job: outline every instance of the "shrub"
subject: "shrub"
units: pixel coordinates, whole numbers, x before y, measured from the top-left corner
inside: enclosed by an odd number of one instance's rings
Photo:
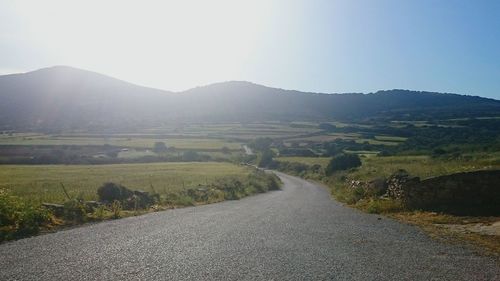
[[[85,221],[86,219],[86,210],[85,205],[81,199],[74,199],[68,201],[64,203],[64,211],[63,216],[66,220],[80,223]]]
[[[231,178],[227,178],[223,180],[222,180],[217,184],[219,184],[218,188],[221,189],[224,193],[224,198],[227,200],[238,200],[244,196],[244,186],[240,180],[239,179]]]
[[[159,201],[159,194],[151,194],[147,192],[143,191],[133,191],[121,185],[109,182],[99,187],[97,191],[99,198],[100,202],[111,203],[117,201],[121,202],[121,207],[128,209],[136,209],[140,208],[142,209],[146,208]]]
[[[200,161],[201,159],[200,155],[195,151],[192,151],[188,150],[190,151],[185,151],[182,156],[182,161],[188,161],[186,162],[196,161]]]
[[[274,141],[270,138],[266,138],[268,137],[264,138],[258,138],[249,143],[249,146],[255,150],[260,151],[270,150],[269,149],[270,147],[273,142]]]
[[[270,167],[273,165],[273,161],[274,153],[269,149],[267,149],[260,154],[258,159],[257,161],[257,165],[260,167]]]
[[[101,205],[94,209],[94,211],[93,215],[95,219],[99,220],[103,220],[105,216],[105,209],[104,205]]]
[[[125,187],[119,184],[111,183],[113,182],[107,182],[109,183],[105,183],[100,187],[98,188],[97,193],[100,201],[104,202],[109,203],[116,201],[122,201],[127,199],[133,196],[134,195],[133,191],[132,191]]]
[[[111,210],[113,214],[112,218],[117,219],[121,217],[122,205],[120,201],[115,200],[111,205]]]
[[[282,182],[281,181],[275,174],[266,174],[267,185],[269,190],[279,190]]]
[[[361,160],[357,154],[340,154],[340,155],[333,157],[330,161],[325,171],[327,175],[331,175],[333,173],[337,171],[347,170],[353,168],[361,166]]]
[[[155,194],[151,195],[147,192],[143,191],[139,191],[135,190],[137,191],[132,191],[132,195],[129,197],[125,199],[121,200],[122,206],[125,209],[134,209],[134,210],[147,208],[152,205],[160,201],[159,199],[159,195],[155,193]]]
[[[10,195],[8,191],[4,189],[0,189],[0,241],[1,241],[24,237],[37,234],[40,230],[40,226],[51,221],[51,216],[49,211],[40,206],[34,205],[15,196]]]
[[[153,152],[158,153],[163,153],[167,151],[167,147],[165,143],[163,142],[155,142],[153,149]]]

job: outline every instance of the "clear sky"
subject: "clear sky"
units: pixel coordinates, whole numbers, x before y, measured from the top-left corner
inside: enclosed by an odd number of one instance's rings
[[[460,93],[500,98],[500,0],[368,0],[322,1],[306,0],[192,1],[188,0],[170,1],[45,1],[0,0],[0,74],[23,72],[55,65],[67,65],[99,72],[142,85],[176,91],[211,83],[232,80],[245,80],[270,86],[316,92],[372,92],[377,90],[398,88]]]

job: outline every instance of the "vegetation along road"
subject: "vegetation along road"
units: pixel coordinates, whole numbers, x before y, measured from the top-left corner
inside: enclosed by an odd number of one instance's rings
[[[227,280],[474,280],[500,280],[500,269],[493,259],[476,255],[471,249],[461,246],[442,243],[429,238],[417,228],[375,215],[366,214],[343,206],[331,200],[326,189],[295,177],[279,174],[284,183],[283,190],[250,197],[242,200],[155,213],[100,223],[7,243],[0,245],[0,280]]]

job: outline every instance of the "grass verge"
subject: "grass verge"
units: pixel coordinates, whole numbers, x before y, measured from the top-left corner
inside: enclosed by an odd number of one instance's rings
[[[53,231],[61,228],[85,223],[138,215],[173,208],[213,203],[228,200],[236,200],[250,195],[280,189],[281,182],[277,176],[251,167],[244,167],[233,165],[238,173],[223,173],[218,177],[193,186],[184,186],[176,188],[171,188],[166,192],[158,193],[148,180],[142,182],[143,186],[150,187],[152,191],[147,192],[130,189],[120,184],[108,183],[98,189],[93,187],[94,193],[99,193],[98,197],[99,201],[87,201],[82,194],[72,198],[63,184],[59,192],[68,198],[61,204],[41,204],[40,200],[35,200],[30,196],[22,197],[4,188],[0,188],[0,242],[35,235],[41,232]],[[189,176],[200,176],[204,179],[202,171],[195,172],[190,171]],[[97,192],[106,186],[112,186],[107,192]],[[184,173],[189,167],[183,167]],[[220,168],[220,163],[214,163]],[[86,176],[92,177],[91,173]],[[222,164],[227,166],[232,164]]]
[[[339,176],[334,179],[329,179],[327,183],[331,190],[332,196],[337,200],[344,203],[348,206],[353,207],[368,213],[375,214],[379,214],[396,219],[402,222],[418,226],[432,237],[444,241],[455,243],[466,243],[478,247],[478,252],[493,256],[500,261],[500,232],[497,230],[490,230],[493,224],[500,222],[500,217],[496,216],[489,217],[467,216],[462,216],[418,210],[410,210],[406,208],[402,202],[394,199],[367,195],[362,189],[350,188],[341,180],[342,176]]]

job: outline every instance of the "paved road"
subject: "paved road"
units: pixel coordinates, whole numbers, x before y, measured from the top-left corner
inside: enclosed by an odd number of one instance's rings
[[[280,174],[285,185],[283,190],[255,196],[241,200],[197,207],[180,209],[101,223],[8,243],[0,245],[0,280],[283,280],[500,280],[500,268],[492,260],[474,255],[469,249],[440,243],[430,239],[416,228],[374,215],[369,215],[344,207],[330,199],[327,190],[297,178]]]

